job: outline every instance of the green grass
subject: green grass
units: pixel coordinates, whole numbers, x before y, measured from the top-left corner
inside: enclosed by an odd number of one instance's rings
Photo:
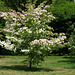
[[[67,56],[68,57],[62,56],[50,56],[46,57],[44,62],[40,63],[41,66],[33,66],[31,70],[28,68],[28,64],[23,61],[26,59],[26,56],[0,56],[0,75],[75,75],[75,56],[71,57]]]

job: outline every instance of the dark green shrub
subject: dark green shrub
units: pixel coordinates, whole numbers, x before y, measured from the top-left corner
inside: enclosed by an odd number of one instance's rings
[[[46,4],[52,4],[52,1],[54,0],[37,0],[35,4],[36,6],[36,7],[41,3],[44,1],[47,1]]]
[[[0,0],[0,12],[7,12],[12,10],[4,4],[6,3],[2,1],[2,0]]]
[[[54,28],[55,32],[59,32],[57,33],[62,32],[66,33],[67,37],[69,37],[74,28],[73,29],[73,25],[72,27],[73,23],[75,23],[75,3],[73,2],[68,2],[65,0],[56,0],[51,6],[50,8],[47,8],[48,11],[53,13],[53,15],[57,18],[51,22],[50,25],[51,26]]]
[[[7,6],[12,8],[13,9],[17,10],[15,11],[27,10],[27,6],[30,4],[35,4],[36,7],[41,3],[44,1],[47,1],[46,5],[47,4],[51,4],[52,2],[52,0],[3,0],[6,4]]]
[[[53,2],[53,6],[55,6],[60,4],[64,4],[68,1],[64,0],[54,0]]]
[[[69,40],[71,44],[70,48],[69,48],[71,55],[75,55],[75,26],[74,29],[71,35]],[[74,25],[75,25],[75,24],[74,23]]]
[[[1,16],[0,19],[0,40],[4,40],[5,39],[5,35],[3,31],[2,30],[5,26],[5,22],[6,22]]]
[[[14,52],[6,49],[0,46],[0,55],[14,55]]]
[[[72,33],[74,28],[75,28],[75,3],[74,2],[70,2],[65,0],[55,0],[54,3],[49,7],[51,8],[47,8],[48,11],[54,13],[52,14],[56,17],[55,20],[53,20],[50,24],[50,26],[54,28],[55,31],[53,32],[59,32],[57,33],[64,32],[66,35],[68,39],[70,37],[71,33]],[[68,55],[70,52],[68,49],[69,46],[66,46],[62,49],[57,50],[59,51],[56,50],[52,53],[54,54],[57,55],[55,54],[59,55],[63,55],[67,53]],[[67,40],[65,42],[69,40],[67,39]]]
[[[11,9],[15,9],[17,12],[18,8],[24,9],[25,8],[21,5],[22,3],[25,4],[27,0],[2,0],[7,4],[5,5],[11,8]]]
[[[6,27],[5,26],[5,22],[6,22],[1,16],[0,19],[0,28]]]

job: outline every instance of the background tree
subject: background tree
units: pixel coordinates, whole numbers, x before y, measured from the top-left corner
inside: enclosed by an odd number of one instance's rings
[[[53,20],[50,24],[50,26],[54,28],[55,32],[59,32],[57,33],[62,32],[64,32],[67,36],[69,39],[71,32],[72,32],[74,28],[73,27],[74,22],[75,23],[74,19],[75,19],[74,15],[75,17],[75,8],[74,10],[75,6],[75,3],[73,2],[68,2],[65,0],[55,0],[54,2],[50,7],[49,9],[48,7],[48,11],[53,13],[53,15],[57,18]]]
[[[52,2],[52,0],[1,0],[4,1],[7,6],[12,8],[13,9],[17,11],[25,10],[29,9],[26,7],[30,5],[30,4],[34,4],[36,8],[39,4],[40,6],[40,2],[41,3],[44,1],[46,1],[46,4],[51,4]]]
[[[74,29],[71,35],[69,40],[71,44],[70,48],[69,49],[71,53],[71,55],[75,55],[75,23],[74,25]]]

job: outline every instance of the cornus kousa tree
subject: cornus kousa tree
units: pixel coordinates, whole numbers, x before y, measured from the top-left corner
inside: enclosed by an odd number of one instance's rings
[[[13,11],[14,12],[4,12],[6,13],[2,12],[0,14],[1,14],[0,17],[3,17],[6,21],[5,25],[6,25],[4,29],[2,29],[5,33],[6,40],[4,41],[0,41],[0,45],[5,47],[6,49],[13,50],[15,53],[17,49],[18,50],[22,50],[24,53],[24,51],[28,51],[29,53],[28,58],[29,64],[30,69],[32,65],[33,64],[38,64],[39,62],[44,60],[44,58],[48,53],[49,52],[53,50],[51,49],[56,49],[54,48],[60,45],[62,47],[64,43],[64,39],[66,39],[66,37],[64,33],[59,34],[51,32],[54,31],[53,28],[49,27],[48,24],[48,23],[52,22],[50,21],[56,18],[50,13],[46,11],[48,10],[45,10],[46,6],[43,8],[42,8],[44,5],[42,2],[37,8],[33,9],[33,4],[32,7],[26,12],[22,11],[22,13]],[[54,37],[56,38],[53,38]]]
[[[1,44],[6,48],[10,50],[15,50],[13,51],[18,50],[27,49],[29,46],[30,42],[36,39],[43,39],[45,38],[50,39],[50,35],[51,36],[55,35],[52,33],[53,28],[49,27],[48,24],[49,22],[55,18],[52,14],[47,12],[46,10],[41,8],[43,5],[43,3],[40,5],[35,9],[33,9],[33,5],[27,12],[22,11],[22,13],[13,11],[14,12],[1,12],[1,17],[5,17],[4,18],[6,21],[5,25],[6,23],[6,25],[4,29],[3,30],[6,34],[6,41],[1,41]]]

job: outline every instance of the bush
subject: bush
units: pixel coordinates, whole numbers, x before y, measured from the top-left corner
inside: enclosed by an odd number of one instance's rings
[[[14,55],[14,52],[6,49],[4,47],[0,46],[0,55]]]
[[[50,26],[52,26],[54,28],[55,32],[59,32],[57,33],[62,32],[66,33],[67,37],[70,37],[70,35],[73,30],[74,29],[72,25],[74,24],[72,23],[75,23],[74,19],[75,21],[75,3],[73,2],[68,2],[65,0],[56,0],[51,6],[50,8],[47,8],[48,11],[53,13],[53,15],[57,18],[53,20],[50,24]]]
[[[5,22],[6,22],[1,16],[0,19],[0,28],[4,28],[5,26]]]
[[[74,29],[71,35],[69,40],[71,44],[70,48],[69,48],[71,55],[75,55],[75,26]]]
[[[7,12],[12,10],[4,4],[6,3],[2,1],[2,0],[0,0],[0,12]]]
[[[6,27],[5,26],[5,22],[6,22],[1,16],[0,18],[0,40],[4,40],[5,38],[5,34],[2,30],[2,28]]]
[[[56,46],[56,48],[48,55],[59,55],[57,56],[67,55],[65,54],[69,55],[70,51],[67,49],[70,47],[70,43],[64,43],[61,47],[61,45]]]

